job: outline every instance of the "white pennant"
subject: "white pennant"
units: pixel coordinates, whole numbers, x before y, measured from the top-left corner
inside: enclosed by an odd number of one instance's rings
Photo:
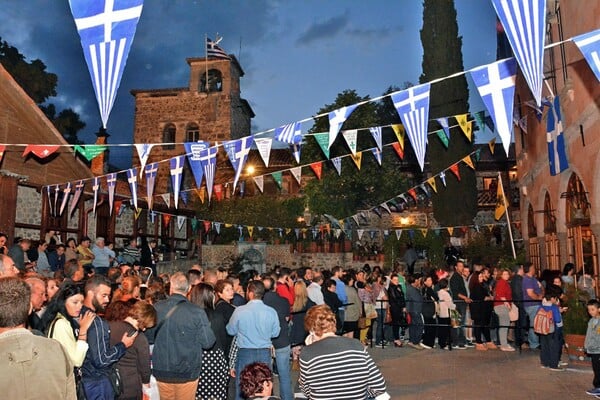
[[[187,218],[184,216],[177,215],[177,224],[178,230],[182,231],[181,230],[184,225]]]
[[[273,139],[269,138],[255,138],[254,141],[257,147],[263,161],[266,167],[270,166],[269,165],[270,151],[271,151],[272,143]]]
[[[264,184],[264,176],[262,175],[258,176],[252,178],[259,189],[261,193],[263,192]]]
[[[299,167],[295,167],[290,169],[290,171],[293,177],[295,178],[299,185],[300,183],[301,185],[301,171],[302,167],[300,165]]]
[[[341,157],[336,157],[332,159],[331,160],[331,161],[335,168],[339,176],[341,176],[341,172],[342,162]]]
[[[358,240],[359,239],[360,241],[362,237],[364,232],[364,229],[357,229]]]
[[[356,155],[357,143],[357,130],[347,130],[342,132],[342,135],[344,138],[353,155]]]
[[[379,205],[386,210],[390,215],[391,213],[391,211],[388,205],[386,204],[388,203],[383,203]]]
[[[337,227],[334,231],[334,235],[337,240],[340,237],[342,230],[338,228]]]
[[[163,199],[169,209],[170,207],[171,201],[170,197],[170,193],[163,193],[165,194],[161,194],[162,199]]]
[[[135,147],[137,151],[139,159],[140,159],[140,177],[142,177],[142,175],[145,170],[145,166],[147,162],[151,150],[154,145],[146,143],[141,143],[143,144],[134,144]]]
[[[358,226],[359,225],[360,225],[358,217],[359,216],[355,214],[355,215],[352,216],[352,217]]]
[[[398,240],[400,240],[400,238],[402,234],[402,230],[400,229],[396,229],[395,231],[397,239]]]

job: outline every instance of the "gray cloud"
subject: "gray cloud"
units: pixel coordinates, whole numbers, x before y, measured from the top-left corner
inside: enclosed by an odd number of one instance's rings
[[[349,13],[347,11],[342,15],[333,17],[325,21],[313,23],[295,42],[299,45],[307,45],[313,42],[326,38],[330,38],[342,32],[349,22]]]
[[[388,38],[389,37],[403,32],[403,27],[399,26],[395,27],[387,28],[372,29],[350,28],[345,31],[345,33],[357,39],[371,40]]]

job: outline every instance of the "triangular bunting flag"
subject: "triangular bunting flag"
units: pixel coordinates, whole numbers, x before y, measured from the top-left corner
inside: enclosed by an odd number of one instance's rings
[[[280,171],[276,171],[271,174],[275,182],[279,188],[280,190],[282,187],[282,172]]]
[[[316,162],[310,164],[310,168],[311,168],[319,180],[321,179],[322,169],[322,162]]]
[[[252,239],[253,233],[254,226],[247,226],[248,233],[248,237]]]
[[[300,165],[299,167],[295,167],[290,169],[290,172],[291,174],[295,179],[300,186],[301,182],[301,172],[302,168]]]
[[[183,171],[184,155],[170,158],[170,171],[172,187],[173,189],[174,205],[177,210],[178,204],[179,194],[181,186]]]
[[[184,216],[177,215],[177,226],[179,231],[181,231],[185,223],[187,218]]]
[[[403,160],[404,156],[404,151],[402,147],[399,142],[395,142],[391,144],[393,148],[394,149],[401,160]]]
[[[74,145],[74,152],[80,154],[88,161],[90,161],[105,151],[108,147],[104,145]]]
[[[156,178],[158,170],[158,163],[152,163],[147,165],[145,170],[146,178],[147,200],[149,210],[153,208],[153,195],[155,183]]]
[[[359,240],[361,240],[364,233],[364,229],[357,229],[357,235]]]
[[[170,193],[163,193],[162,195],[161,193],[161,198],[162,198],[167,207],[168,208],[170,208],[171,204],[171,202]]]
[[[172,215],[170,214],[162,214],[162,219],[163,229],[169,226]]]
[[[262,175],[254,177],[253,178],[253,179],[260,192],[263,193],[264,185],[264,176]]]
[[[532,93],[537,105],[541,105],[541,99],[544,76],[544,50],[546,23],[546,0],[491,0],[496,12],[524,77]]]
[[[469,141],[472,141],[472,127],[470,123],[471,122],[467,120],[468,115],[466,114],[459,114],[461,115],[456,115],[455,117],[459,126]]]
[[[216,160],[218,149],[216,145],[205,150],[201,151],[200,159],[206,180],[206,188],[209,202],[210,202],[213,189],[213,186],[216,168]]]
[[[100,186],[100,177],[96,177],[93,179],[93,183],[92,188],[94,196],[93,197],[93,208],[94,216],[96,213],[96,208],[98,200],[98,194]]]
[[[427,182],[431,187],[433,190],[433,191],[437,193],[437,189],[436,185],[435,176],[428,178]]]
[[[459,165],[457,162],[449,167],[450,171],[454,173],[458,180],[459,182],[461,179],[459,169]]]
[[[496,138],[492,138],[488,143],[488,146],[490,150],[490,153],[493,155],[495,151]]]
[[[512,120],[514,108],[514,98],[516,75],[516,63],[514,57],[471,70],[471,76],[476,85],[482,99],[488,110],[503,144],[507,156],[510,145],[512,134]]]
[[[205,201],[206,190],[205,187],[203,187],[199,189],[196,189],[196,192],[199,198],[203,205]]]
[[[454,228],[452,227],[447,227],[447,230],[450,236],[454,235],[453,234]]]
[[[482,133],[485,133],[485,127],[486,129],[485,120],[485,111],[478,111],[473,114],[474,117],[476,122],[477,126]]]
[[[34,154],[37,158],[45,158],[57,151],[60,146],[58,145],[35,145],[31,144],[27,145],[21,157],[25,157],[30,153]]]
[[[292,151],[294,158],[298,164],[299,162],[300,164],[301,150],[301,145],[300,143],[298,144],[293,144],[292,147]]]
[[[372,135],[372,136],[376,143],[377,148],[381,151],[382,151],[382,128],[380,127],[371,127],[369,129]]]
[[[203,171],[202,161],[201,163],[203,153],[209,148],[209,142],[203,141],[197,142],[186,142],[183,144],[185,149],[189,165],[195,180],[196,186],[198,188],[202,187]],[[184,164],[180,164],[182,168]]]
[[[109,201],[110,213],[112,214],[113,207],[114,203],[114,196],[116,185],[116,179],[117,175],[116,173],[113,173],[106,175],[107,184],[109,197]]]
[[[152,224],[155,224],[156,218],[157,213],[154,211],[150,211],[150,220]],[[193,220],[192,222],[192,228],[193,226]]]
[[[404,126],[399,124],[394,124],[391,126],[396,136],[398,142],[401,148],[404,149],[405,145],[404,140],[406,132]]]
[[[354,110],[358,105],[350,105],[333,111],[329,113],[329,131],[328,144],[327,148],[329,149],[335,140],[343,124],[349,116]]]
[[[396,229],[395,232],[397,239],[398,240],[400,240],[402,233],[402,229]]]
[[[380,207],[384,208],[388,213],[389,214],[391,214],[391,211],[388,205],[384,202],[385,203],[380,204]]]
[[[329,154],[328,142],[329,134],[330,133],[327,132],[323,133],[314,133],[313,136],[326,157],[328,160],[329,158],[330,152]]]
[[[136,210],[135,213],[135,218],[136,220],[139,219],[140,216],[142,211],[143,211],[142,208],[140,208]]]
[[[213,222],[213,226],[215,230],[217,233],[218,234],[222,233],[221,232],[221,222]]]
[[[255,138],[254,141],[257,147],[259,153],[266,167],[269,167],[269,161],[272,144],[273,139],[269,138]]]
[[[361,169],[362,153],[363,152],[359,152],[355,155],[351,155],[351,158],[354,162],[358,169],[359,170]]]
[[[235,171],[235,175],[233,185],[233,192],[235,189],[245,163],[253,141],[253,135],[239,139],[233,140],[223,142],[223,146]]]
[[[131,192],[132,196],[132,204],[137,211],[138,206],[137,205],[137,169],[135,168],[130,168],[132,169],[127,170],[127,178]]]
[[[380,166],[382,165],[382,155],[381,151],[377,148],[372,148],[371,150],[373,155]]]
[[[577,36],[572,39],[584,56],[589,66],[595,74],[596,78],[600,81],[600,29],[580,35]]]
[[[137,151],[139,160],[140,160],[140,176],[145,170],[145,166],[149,157],[151,150],[154,145],[152,144],[145,143],[139,144],[134,144],[134,145]]]
[[[301,124],[299,121],[294,123],[288,124],[275,129],[274,135],[274,139],[283,142],[291,144],[297,144],[301,143],[302,139]]]
[[[441,118],[437,118],[436,120],[442,128],[442,130],[445,136],[446,136],[447,142],[450,138],[450,133],[448,117],[443,117]],[[439,138],[443,141],[441,137]]]
[[[472,160],[470,155],[466,155],[462,160],[464,163],[468,165],[471,169],[475,170],[475,168]]]
[[[426,83],[403,91],[392,93],[391,98],[407,132],[409,138],[422,171],[424,170],[425,154],[426,150],[429,106],[429,98],[430,84]]]
[[[439,175],[439,177],[442,182],[445,188],[446,186],[446,179],[445,172],[441,172]]]
[[[57,215],[61,216],[67,203],[69,196],[70,195],[72,186],[70,182],[69,182],[63,190],[63,195],[61,205],[60,207],[59,214]]]
[[[184,203],[184,205],[187,205],[188,203],[188,191],[180,191],[181,198]]]
[[[449,140],[444,131],[440,129],[435,132],[438,137],[446,149],[448,148],[449,144]]]
[[[406,192],[413,198],[416,203],[417,200],[417,194],[415,189],[413,188],[410,189]]]
[[[223,189],[223,185],[221,184],[216,184],[218,185],[214,185],[213,190],[216,197],[217,201],[221,201],[223,198],[224,194]]]
[[[427,228],[424,228],[420,229],[420,230],[424,239],[425,238],[427,237],[428,230]]]
[[[341,173],[342,161],[341,157],[336,157],[332,159],[331,160],[331,161],[333,165],[339,176],[341,176]]]
[[[79,200],[83,191],[84,187],[84,182],[85,181],[81,180],[75,184],[75,192],[69,207],[69,217],[73,214],[75,207]]]
[[[357,142],[357,130],[347,130],[342,132],[342,136],[343,136],[352,154],[354,155],[356,154]]]

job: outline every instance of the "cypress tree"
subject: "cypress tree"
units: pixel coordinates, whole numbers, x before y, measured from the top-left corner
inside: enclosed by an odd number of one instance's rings
[[[473,150],[473,146],[458,126],[451,129],[449,146],[447,150],[435,134],[429,136],[427,153],[431,174],[438,174],[453,164],[459,162],[460,182],[449,170],[446,174],[446,188],[437,180],[438,192],[432,196],[434,216],[441,226],[471,225],[477,210],[477,192],[475,171],[459,161]],[[423,27],[420,32],[421,40],[424,52],[422,66],[421,83],[429,82],[464,70],[462,55],[462,37],[458,36],[457,16],[453,0],[423,0]],[[445,80],[431,85],[429,121],[435,121],[435,118],[452,116],[468,112],[468,89],[465,75]],[[442,128],[436,122],[429,122],[429,133]],[[449,125],[457,125],[455,118],[450,118]]]

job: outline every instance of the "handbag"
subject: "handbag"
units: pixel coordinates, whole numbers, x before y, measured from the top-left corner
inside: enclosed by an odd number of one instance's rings
[[[370,303],[364,303],[364,310],[366,318],[370,319],[374,319],[377,318],[377,312],[374,304]]]
[[[515,303],[511,303],[511,306],[509,312],[509,318],[511,322],[518,321],[519,317],[519,310]]]
[[[385,324],[391,324],[392,322],[392,318],[391,311],[390,307],[387,307],[384,321]]]
[[[119,371],[117,367],[115,366],[114,366],[110,369],[108,377],[114,392],[115,397],[117,397],[121,395],[123,390],[122,383],[122,379]]]
[[[358,322],[358,328],[361,329],[366,329],[368,327],[367,322],[367,318],[365,317],[359,317]]]

